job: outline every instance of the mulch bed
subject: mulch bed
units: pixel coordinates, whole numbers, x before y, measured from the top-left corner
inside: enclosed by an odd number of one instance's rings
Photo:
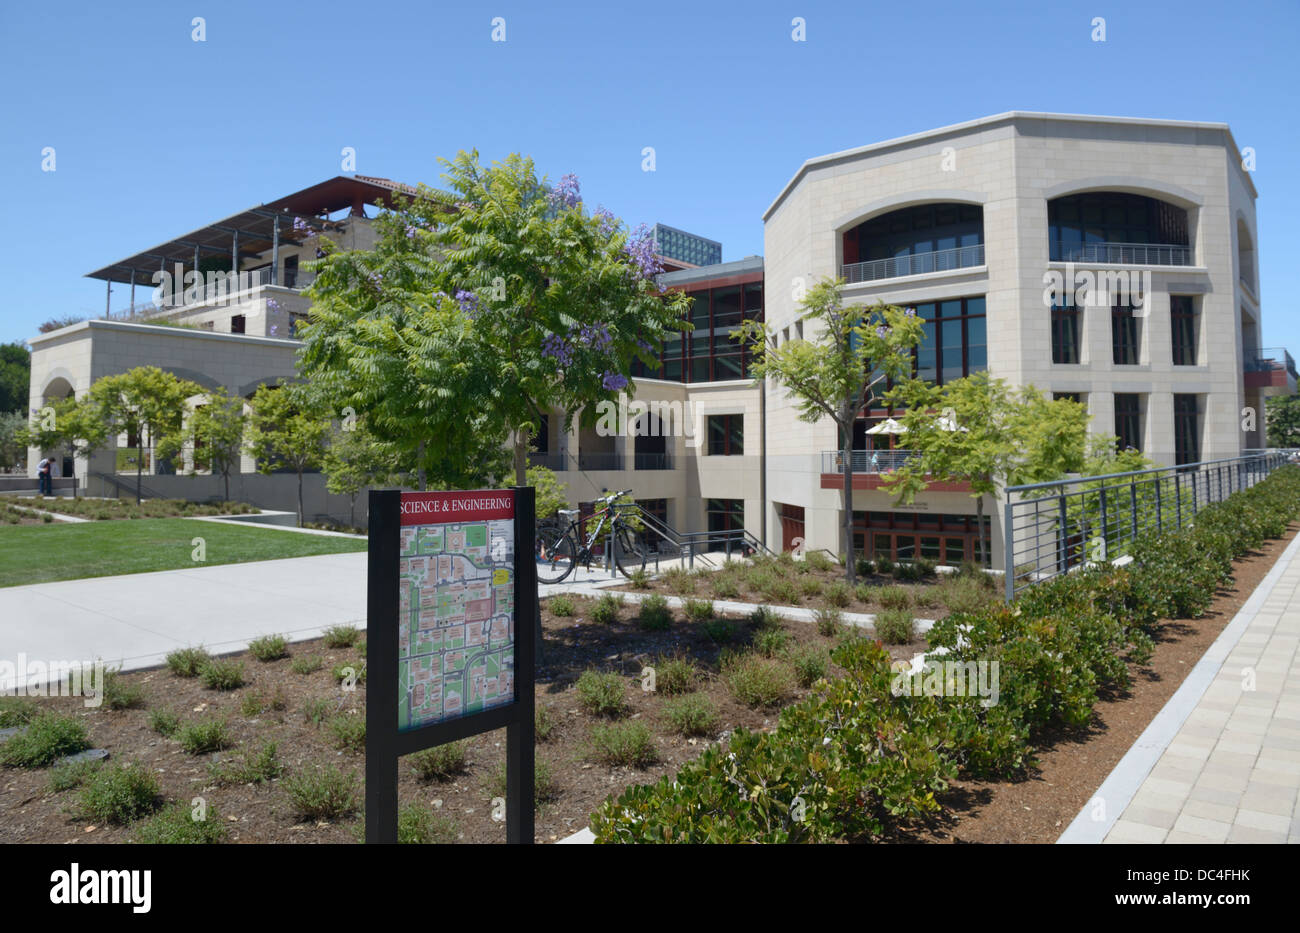
[[[543,611],[544,661],[538,671],[536,699],[550,709],[560,724],[548,741],[537,743],[537,760],[547,763],[559,789],[554,799],[541,805],[536,818],[536,841],[552,843],[588,825],[591,812],[610,794],[675,773],[682,764],[739,727],[761,731],[775,726],[779,708],[750,708],[737,702],[716,674],[723,649],[745,650],[754,630],[746,620],[735,619],[736,640],[724,646],[714,642],[677,610],[670,630],[642,632],[636,621],[636,608],[629,604],[614,624],[600,625],[583,618],[593,603],[576,599],[577,614],[563,619]],[[119,711],[84,709],[79,698],[54,698],[37,701],[85,721],[94,746],[109,749],[114,761],[138,760],[157,772],[167,801],[204,796],[227,823],[231,842],[352,843],[360,840],[360,818],[305,823],[296,819],[279,781],[258,785],[214,786],[208,776],[209,755],[193,756],[148,728],[149,709],[161,707],[177,711],[185,723],[215,714],[226,718],[239,745],[222,757],[272,741],[287,772],[311,763],[333,763],[357,773],[359,790],[364,776],[364,754],[332,749],[327,731],[304,720],[303,708],[309,701],[326,699],[342,714],[364,715],[366,688],[359,684],[353,693],[341,693],[330,672],[335,665],[364,665],[357,649],[326,649],[317,641],[291,645],[293,657],[321,656],[323,669],[305,676],[290,671],[290,658],[267,663],[242,655],[247,685],[230,693],[205,689],[196,681],[159,669],[123,675],[145,688],[145,707]],[[420,802],[452,822],[457,842],[505,842],[505,825],[491,819],[494,780],[505,760],[505,731],[500,730],[469,738],[467,770],[445,782],[421,783],[406,766],[400,770],[399,801]],[[131,838],[131,828],[95,824],[72,813],[78,791],[50,792],[48,771],[0,770],[0,842],[121,842]],[[620,673],[626,678],[627,719],[644,721],[653,729],[659,762],[644,768],[610,767],[587,760],[589,729],[602,720],[581,710],[573,684],[587,668]],[[714,735],[687,739],[671,732],[659,713],[665,697],[640,690],[641,668],[661,656],[681,653],[694,658],[705,673],[699,690],[715,704],[720,717]],[[250,691],[266,694],[282,691],[286,709],[246,718],[240,711],[241,698]],[[811,623],[781,622],[793,648],[814,644],[828,651],[836,639],[820,635]],[[898,657],[909,658],[925,646],[921,641],[893,648]],[[791,701],[808,693],[796,688]]]

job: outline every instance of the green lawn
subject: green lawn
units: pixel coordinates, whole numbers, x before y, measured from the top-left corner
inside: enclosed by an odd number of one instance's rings
[[[175,518],[67,524],[63,523],[0,527],[0,587],[73,579],[366,550],[365,540],[305,534],[268,527],[231,525]],[[193,559],[196,537],[204,538],[207,560],[200,562]]]

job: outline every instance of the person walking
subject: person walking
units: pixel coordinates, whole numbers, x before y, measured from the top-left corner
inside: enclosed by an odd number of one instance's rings
[[[38,462],[38,479],[39,493],[42,497],[47,496],[52,496],[52,479],[53,457],[47,456]]]

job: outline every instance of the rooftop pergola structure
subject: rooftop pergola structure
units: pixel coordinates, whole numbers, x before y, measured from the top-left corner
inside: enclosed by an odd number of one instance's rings
[[[232,273],[238,273],[240,258],[272,251],[270,284],[277,284],[280,241],[297,243],[304,239],[303,233],[294,230],[294,218],[311,219],[320,227],[328,228],[327,216],[349,208],[349,216],[365,216],[365,205],[390,207],[396,195],[417,196],[416,188],[386,179],[357,175],[335,177],[271,202],[245,210],[89,273],[86,277],[106,281],[106,314],[111,313],[111,291],[113,283],[131,284],[131,306],[134,310],[136,283],[154,288],[153,275],[170,267],[198,271],[202,259],[213,254],[229,256]]]

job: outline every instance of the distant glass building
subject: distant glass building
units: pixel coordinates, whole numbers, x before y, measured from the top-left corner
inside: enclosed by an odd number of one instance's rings
[[[662,257],[696,266],[707,266],[721,263],[722,246],[720,242],[708,239],[662,224],[656,224],[652,231],[655,244],[655,251]]]

